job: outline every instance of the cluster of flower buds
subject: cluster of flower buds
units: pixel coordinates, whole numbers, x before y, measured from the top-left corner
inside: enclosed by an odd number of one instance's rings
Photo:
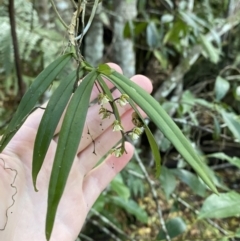
[[[122,156],[124,152],[123,148],[121,147],[117,147],[119,148],[113,148],[110,150],[110,154],[113,154],[116,158],[117,156],[117,158]]]
[[[111,116],[112,113],[108,110],[105,108],[101,107],[99,111],[99,114],[102,120],[107,118]]]
[[[143,122],[136,112],[135,111],[132,115],[132,121],[135,126],[132,131],[127,132],[127,133],[132,139],[133,140],[137,140],[143,132],[144,128],[144,124]],[[99,111],[99,115],[101,116],[101,119],[105,119],[110,117],[113,112],[103,107],[103,105],[108,103],[110,102],[110,98],[105,94],[104,93],[100,93],[98,97],[98,102],[101,107]],[[122,107],[129,103],[129,96],[126,94],[122,94],[120,97],[115,100]],[[124,130],[120,120],[114,120],[113,124],[112,125],[114,133],[119,131],[123,133]],[[121,147],[111,149],[110,154],[112,154],[117,157],[121,157],[124,153],[124,149],[121,145]]]

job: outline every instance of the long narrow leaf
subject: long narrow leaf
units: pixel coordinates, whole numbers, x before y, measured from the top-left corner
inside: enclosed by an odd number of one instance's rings
[[[78,148],[82,134],[89,104],[91,92],[95,81],[97,76],[96,72],[92,70],[82,81],[82,82],[75,92],[70,102],[65,115],[62,126],[59,136],[58,144],[54,160],[50,181],[48,192],[48,202],[46,224],[46,237],[49,241],[52,232],[53,226],[58,205],[64,190],[67,180],[70,171]]]
[[[146,126],[143,118],[137,108],[134,102],[130,99],[129,98],[129,102],[132,107],[139,116],[144,124],[144,129],[148,139],[153,155],[155,161],[156,169],[156,177],[159,177],[160,175],[161,169],[161,159],[160,152],[159,152],[157,144],[154,138],[152,133],[147,125]],[[101,86],[112,102],[113,99],[111,92],[104,81],[100,75],[98,78],[98,79]],[[120,121],[120,118],[117,106],[116,105],[114,101],[113,103],[112,103],[114,112],[116,116],[116,119]],[[103,71],[100,73],[105,74],[105,72],[110,73],[112,73],[111,68],[109,72],[109,66],[106,66],[106,70],[104,73]],[[123,94],[125,93],[119,87],[119,91]]]
[[[150,129],[149,129],[148,125],[146,125],[143,117],[142,117],[135,104],[130,98],[129,101],[129,102],[131,106],[138,115],[140,119],[141,119],[144,124],[144,130],[146,134],[151,150],[154,158],[156,170],[155,176],[158,177],[160,176],[161,170],[161,157],[158,146]],[[120,89],[122,88],[120,87],[119,87]],[[122,91],[124,94],[123,90]]]
[[[37,135],[35,141],[33,154],[32,173],[33,182],[35,190],[37,192],[36,185],[37,176],[41,168],[49,146],[52,139],[57,126],[64,110],[72,94],[74,85],[76,80],[77,73],[75,69],[68,77],[62,80],[59,86],[55,91],[50,99],[45,111],[38,129]]]
[[[146,135],[148,139],[149,145],[150,143],[151,151],[152,151],[155,162],[156,172],[155,176],[158,178],[160,176],[161,170],[161,158],[158,146],[153,135],[148,126],[146,126],[145,131]]]
[[[161,170],[161,158],[158,146],[151,131],[148,126],[147,124],[146,126],[144,119],[141,115],[136,106],[134,102],[130,99],[129,102],[132,107],[144,124],[144,130],[146,134],[151,150],[154,158],[156,170],[155,176],[158,177],[160,176]]]
[[[209,187],[216,193],[218,193],[211,179],[207,173],[204,163],[200,159],[192,147],[189,141],[185,137],[177,126],[154,98],[136,84],[117,72],[113,72],[112,74],[106,77],[111,81],[117,86],[121,87],[125,93],[129,95],[138,106],[143,109],[156,125],[162,132],[172,143],[179,152],[198,174]]]
[[[45,69],[40,73],[33,83],[29,88],[23,97],[21,101],[15,114],[14,115],[3,136],[0,143],[0,152],[3,150],[14,135],[24,122],[29,113],[30,113],[36,104],[39,98],[48,88],[59,73],[69,61],[71,58],[72,54],[68,53],[58,58]]]
[[[100,83],[101,87],[108,97],[109,97],[110,101],[113,101],[114,100],[112,94],[104,80],[102,79],[100,75],[98,77],[99,85]],[[120,121],[120,117],[118,109],[115,102],[110,103],[112,104],[112,107],[114,112],[116,116],[116,119]]]

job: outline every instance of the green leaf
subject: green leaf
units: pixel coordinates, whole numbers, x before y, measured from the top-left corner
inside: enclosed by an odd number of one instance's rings
[[[33,83],[29,88],[23,97],[21,101],[15,114],[14,115],[3,136],[0,143],[0,153],[3,150],[24,122],[27,117],[35,106],[40,96],[44,93],[54,80],[59,73],[69,61],[72,56],[71,52],[58,58],[40,73]]]
[[[229,113],[222,109],[221,111],[220,109],[220,112],[223,118],[229,129],[232,133],[234,137],[240,141],[240,120],[238,116],[237,116],[233,113]]]
[[[128,200],[130,196],[130,192],[129,188],[125,185],[122,179],[122,178],[121,174],[118,174],[113,180],[110,184],[112,190],[116,192],[118,195],[119,196],[123,198],[123,199],[127,201]]]
[[[167,68],[168,63],[167,59],[160,51],[156,50],[154,50],[153,53],[154,55],[161,65],[162,68],[166,70]]]
[[[209,58],[211,62],[216,63],[219,61],[220,57],[220,50],[214,47],[212,43],[203,35],[199,35],[199,38],[203,47],[205,55],[206,55],[208,56],[205,56]]]
[[[61,130],[59,136],[58,144],[55,156],[49,184],[48,195],[47,220],[46,218],[46,237],[49,241],[53,227],[53,226],[58,205],[64,190],[67,180],[70,171],[78,148],[82,134],[85,122],[89,104],[91,92],[95,81],[97,76],[97,71],[91,71],[83,80],[75,92],[68,106],[63,122]]]
[[[106,77],[115,84],[117,88],[121,88],[129,96],[151,119],[161,131],[172,143],[179,152],[198,174],[209,187],[216,193],[218,193],[212,181],[207,173],[205,169],[205,165],[192,147],[190,143],[182,133],[181,131],[155,99],[144,90],[136,84],[124,76],[114,71],[112,74]]]
[[[35,191],[37,191],[36,184],[37,176],[41,168],[49,146],[59,121],[66,106],[73,92],[73,88],[76,80],[77,75],[77,71],[73,71],[67,78],[62,80],[59,86],[55,91],[49,101],[40,123],[35,141],[33,154],[32,175]]]
[[[145,123],[144,119],[141,115],[134,102],[130,99],[129,98],[129,103],[134,110],[138,115],[142,122],[143,124],[144,122],[144,128],[148,141],[150,145],[151,150],[154,158],[156,170],[155,176],[158,178],[160,176],[161,168],[161,158],[159,149],[155,139],[151,131],[147,125]],[[122,93],[125,93],[121,88],[120,86],[119,89]]]
[[[120,197],[119,197],[114,196],[110,197],[111,204],[112,203],[119,206],[123,208],[129,213],[133,215],[140,221],[143,223],[147,223],[148,219],[148,216],[145,210],[142,209],[135,201],[131,200],[126,201]]]
[[[180,217],[177,217],[170,220],[166,223],[166,227],[169,235],[172,239],[183,233],[187,230],[187,227],[185,223]],[[157,240],[165,240],[165,234],[163,230],[161,230],[158,235],[157,238]]]
[[[224,98],[228,91],[229,91],[230,85],[228,81],[220,76],[218,76],[215,82],[215,86],[214,90],[215,92],[216,100],[219,101],[223,98]]]
[[[213,116],[214,122],[214,131],[213,136],[214,140],[219,140],[221,132],[221,128],[218,118],[215,116]]]
[[[106,203],[106,194],[101,193],[100,195],[95,202],[92,208],[99,212],[102,212]]]
[[[161,169],[161,158],[158,146],[155,140],[153,135],[148,126],[145,126],[144,130],[145,130],[146,135],[148,139],[149,145],[150,143],[151,151],[152,151],[155,162],[156,172],[155,176],[156,176],[157,179],[160,175]]]
[[[226,153],[218,152],[220,153],[215,153],[208,155],[207,156],[207,157],[214,158],[222,160],[226,160],[230,163],[238,167],[239,169],[240,167],[240,158],[236,157],[231,157],[225,154]]]
[[[160,182],[165,194],[168,200],[170,196],[172,194],[176,187],[177,183],[176,179],[172,172],[167,168],[164,166],[162,166],[160,178]]]
[[[235,233],[235,237],[236,237],[240,238],[240,228],[238,228]]]
[[[220,218],[235,217],[240,215],[240,194],[237,193],[232,191],[233,192],[224,193],[218,194],[220,195],[213,194],[207,198],[204,202],[199,214],[199,218]]]
[[[186,184],[191,188],[193,192],[202,197],[204,197],[206,194],[206,188],[203,183],[199,180],[197,176],[190,172],[186,170],[180,169],[175,169],[170,171],[175,174],[180,180]]]
[[[151,21],[148,25],[146,30],[147,34],[146,32],[147,42],[148,46],[153,49],[158,47],[160,43],[160,39],[159,32],[157,29],[155,22]]]
[[[114,100],[112,94],[104,80],[100,77],[102,76],[98,76],[98,81],[103,91],[108,97],[110,100],[111,101],[110,104],[112,106],[114,114],[115,114],[116,118],[116,119],[120,121],[120,117],[118,109],[115,102],[112,100]]]
[[[104,64],[100,64],[97,69],[98,72],[106,75],[110,75],[112,73],[112,69],[108,66],[110,65]]]

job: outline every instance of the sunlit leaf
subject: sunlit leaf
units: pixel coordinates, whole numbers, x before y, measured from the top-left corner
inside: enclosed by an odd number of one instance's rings
[[[207,198],[204,202],[199,214],[199,218],[220,218],[235,217],[240,215],[240,194],[237,193],[232,191],[233,192],[224,193],[218,194],[220,195],[213,194]]]
[[[215,82],[215,86],[214,90],[215,92],[216,100],[219,101],[223,98],[224,98],[228,91],[229,91],[230,85],[228,81],[220,76],[218,76]]]
[[[219,61],[220,57],[220,50],[214,47],[212,43],[203,35],[199,35],[200,40],[204,50],[204,52],[210,60],[211,61],[214,63],[217,63]]]
[[[60,130],[58,143],[51,174],[48,192],[48,204],[47,208],[46,231],[46,237],[48,241],[51,235],[56,213],[58,205],[64,190],[67,180],[70,171],[78,148],[82,134],[89,104],[91,92],[98,73],[91,71],[83,80],[75,92],[72,98],[66,111],[61,130]]]
[[[12,138],[24,122],[27,117],[35,106],[39,98],[48,88],[59,73],[69,61],[72,55],[73,54],[69,53],[58,58],[40,73],[33,83],[29,88],[23,97],[19,105],[17,110],[14,115],[5,132],[0,142],[0,152],[2,151]]]
[[[163,23],[168,23],[173,21],[174,20],[174,16],[171,14],[164,14],[163,16],[162,14],[161,21]]]
[[[240,117],[237,116],[233,113],[229,113],[224,110],[220,110],[220,112],[224,120],[224,121],[227,125],[229,129],[232,133],[234,137],[240,141]]]

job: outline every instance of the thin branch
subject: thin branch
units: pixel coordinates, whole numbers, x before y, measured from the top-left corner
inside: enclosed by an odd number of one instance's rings
[[[95,241],[93,239],[81,233],[80,232],[79,237],[88,241]],[[76,241],[77,241],[77,240],[76,239]]]
[[[102,215],[94,209],[92,207],[91,212],[95,215],[100,219],[101,219],[101,221],[108,225],[118,233],[126,238],[127,238],[127,240],[135,241],[136,240],[130,237],[115,225],[108,219],[104,216]]]
[[[50,0],[50,1],[55,12],[58,18],[62,24],[67,30],[68,28],[68,26],[64,21],[60,15],[53,0]]]
[[[14,5],[14,0],[9,0],[8,10],[11,28],[12,41],[13,43],[14,55],[16,71],[18,82],[18,96],[20,100],[23,95],[24,95],[25,89],[25,85],[23,81],[22,74],[20,57],[19,52],[17,35],[16,30],[15,14]]]
[[[143,164],[141,159],[136,151],[134,152],[134,156],[142,171],[148,183],[151,190],[152,195],[156,205],[159,218],[162,228],[163,231],[165,235],[167,241],[171,241],[171,239],[168,233],[164,219],[162,213],[161,207],[158,201],[157,194],[156,190],[150,177],[148,174],[147,170],[146,170],[144,165]]]
[[[88,221],[92,223],[92,224],[96,226],[105,233],[110,236],[113,240],[117,241],[121,241],[121,239],[120,239],[114,234],[109,230],[97,221],[95,220],[89,219],[88,217]]]
[[[82,39],[82,37],[86,34],[90,27],[95,15],[97,10],[98,2],[100,0],[95,0],[92,10],[90,17],[88,21],[87,26],[86,26],[81,34],[74,39],[77,40]]]
[[[77,9],[77,5],[75,1],[74,0],[70,0],[74,7]]]

